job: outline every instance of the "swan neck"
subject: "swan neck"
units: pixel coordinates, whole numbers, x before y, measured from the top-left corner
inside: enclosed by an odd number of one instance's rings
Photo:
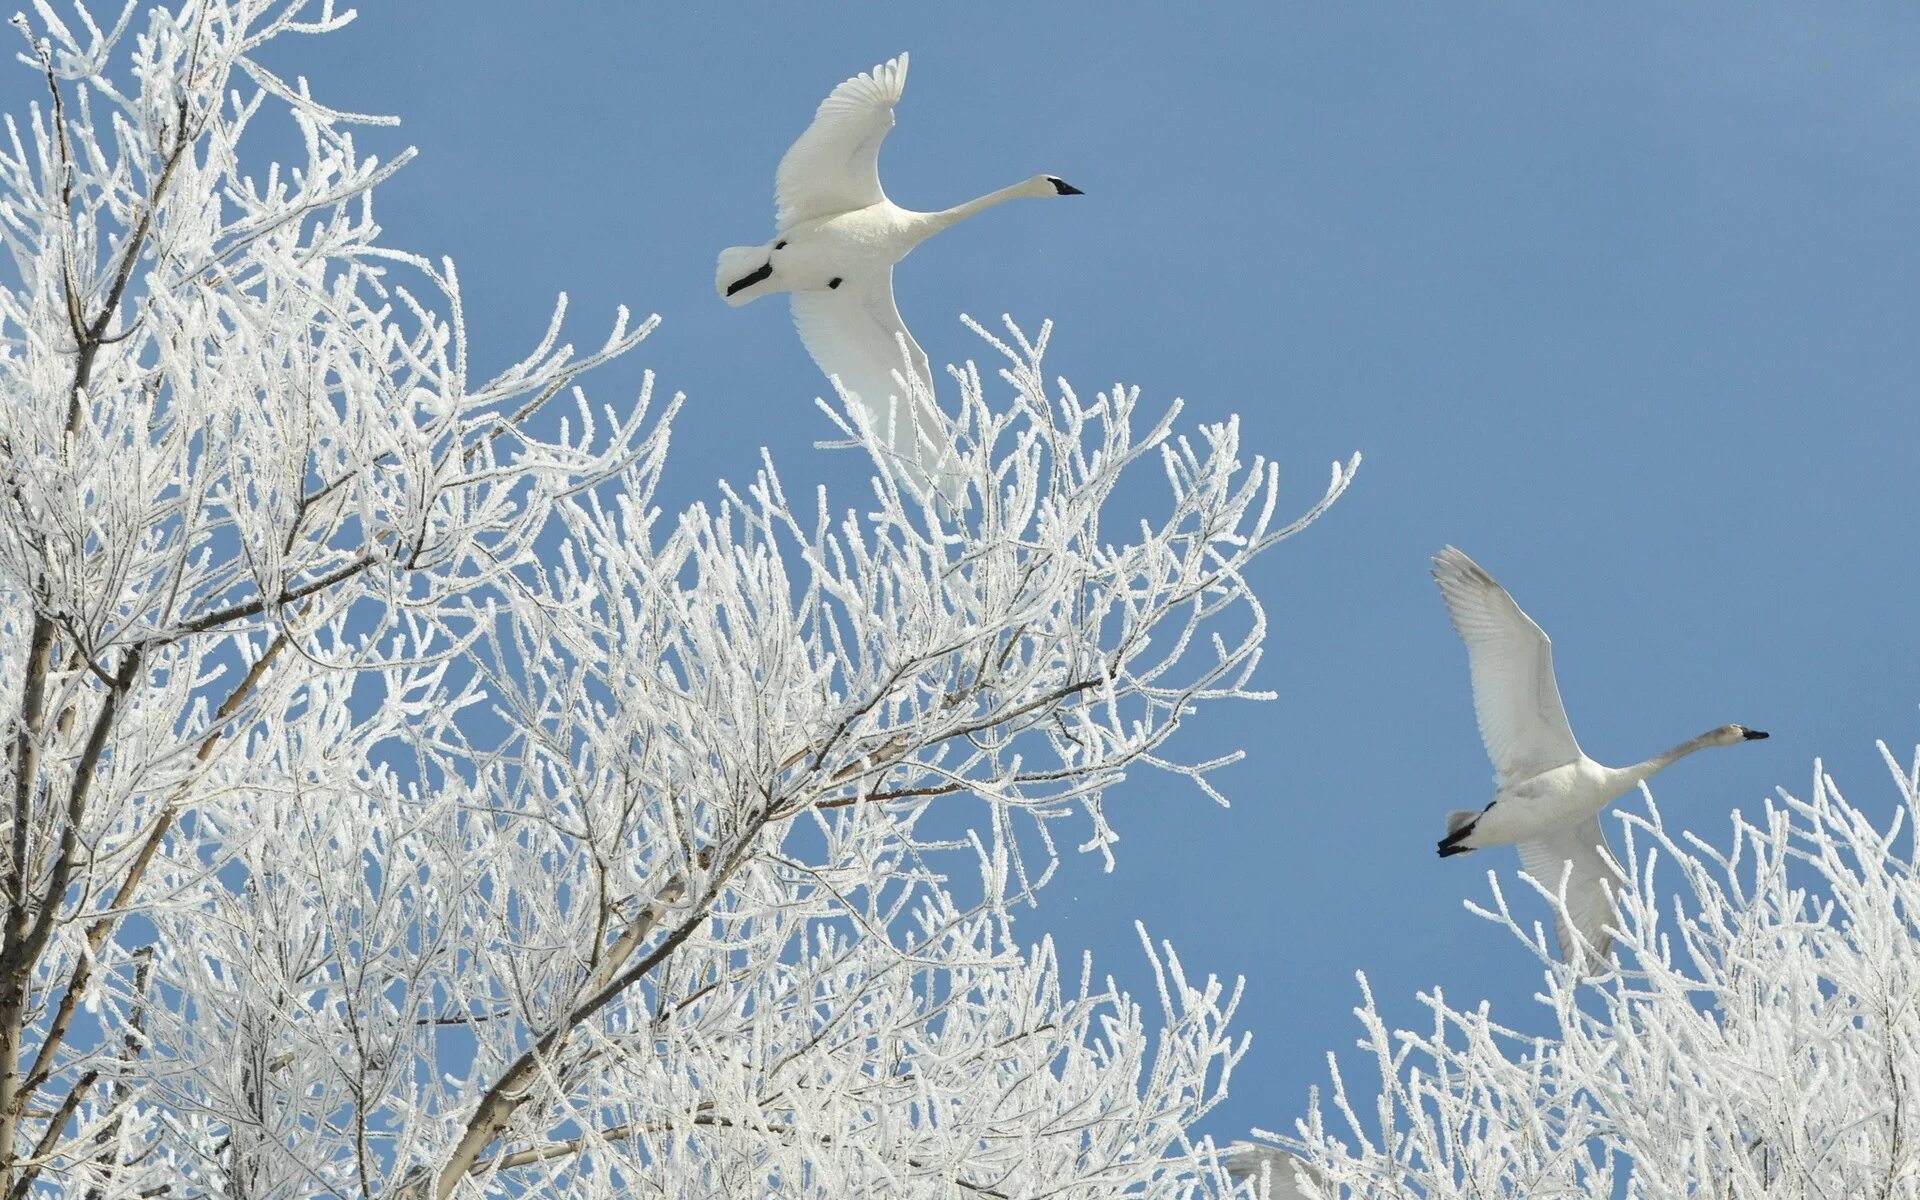
[[[1680,759],[1711,745],[1716,731],[1710,731],[1673,747],[1644,761],[1623,769],[1622,774],[1628,788],[1635,787]]]
[[[1004,202],[1024,195],[1027,185],[1025,181],[997,190],[950,208],[928,214],[928,234],[940,231]]]

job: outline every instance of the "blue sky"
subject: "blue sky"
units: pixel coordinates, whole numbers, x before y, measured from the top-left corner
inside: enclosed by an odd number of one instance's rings
[[[1058,322],[1052,366],[1085,390],[1121,379],[1206,421],[1241,413],[1246,445],[1281,462],[1295,511],[1317,496],[1330,460],[1365,452],[1357,485],[1323,522],[1266,559],[1254,578],[1275,622],[1260,680],[1279,701],[1213,710],[1185,743],[1194,757],[1245,745],[1250,757],[1222,777],[1231,810],[1145,775],[1113,802],[1120,869],[1074,860],[1025,927],[1143,987],[1133,920],[1175,942],[1190,972],[1248,977],[1242,1024],[1256,1041],[1209,1133],[1287,1127],[1354,1034],[1355,969],[1366,970],[1391,1020],[1419,1023],[1414,990],[1439,985],[1456,1005],[1486,996],[1509,1023],[1536,1029],[1538,970],[1501,932],[1460,907],[1517,864],[1505,850],[1441,863],[1432,852],[1445,810],[1484,803],[1491,774],[1473,727],[1465,659],[1425,570],[1429,553],[1452,541],[1487,565],[1556,639],[1559,677],[1577,735],[1595,758],[1624,764],[1726,720],[1772,730],[1768,743],[1698,756],[1659,780],[1667,817],[1722,840],[1729,808],[1755,809],[1778,783],[1804,794],[1818,754],[1856,803],[1892,812],[1873,740],[1915,741],[1911,611],[1920,267],[1920,11],[1890,4],[1626,6],[1022,6],[518,4],[419,0],[370,7],[348,33],[283,46],[273,61],[338,106],[404,117],[362,144],[423,154],[379,195],[390,243],[458,261],[483,365],[502,363],[536,338],[554,292],[571,293],[579,342],[596,342],[616,302],[663,314],[664,326],[630,361],[589,384],[605,403],[630,395],[644,366],[690,399],[676,429],[669,503],[709,496],[715,476],[746,480],[767,444],[791,486],[823,480],[846,502],[864,491],[865,459],[810,447],[831,432],[810,401],[823,387],[777,300],[731,311],[711,291],[714,252],[770,237],[772,168],[832,84],[906,48],[914,69],[882,170],[897,202],[933,209],[1044,170],[1084,188],[1084,200],[1009,205],[923,247],[898,273],[899,306],[936,363],[982,353],[956,315]],[[4,77],[8,112],[34,93],[31,71]]]

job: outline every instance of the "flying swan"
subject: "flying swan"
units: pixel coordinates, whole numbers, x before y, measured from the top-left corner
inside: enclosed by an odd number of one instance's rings
[[[1525,872],[1551,892],[1558,892],[1565,874],[1565,906],[1574,928],[1562,919],[1556,931],[1564,960],[1592,971],[1610,948],[1608,889],[1619,881],[1598,815],[1606,805],[1671,764],[1701,749],[1767,738],[1766,732],[1726,724],[1625,769],[1603,766],[1585,755],[1573,737],[1555,680],[1549,639],[1492,577],[1464,553],[1449,545],[1433,558],[1433,574],[1468,653],[1475,710],[1482,737],[1496,772],[1495,798],[1481,811],[1451,811],[1437,852],[1443,857],[1516,843]]]
[[[906,53],[842,83],[820,104],[812,123],[784,155],[775,174],[777,238],[760,246],[730,247],[720,253],[715,287],[729,304],[740,306],[769,293],[790,292],[794,324],[814,361],[857,404],[882,441],[922,485],[930,479],[950,501],[961,503],[962,480],[948,469],[952,452],[935,406],[928,358],[901,320],[892,289],[892,267],[928,237],[1008,199],[1082,194],[1056,176],[1042,174],[946,210],[920,213],[894,205],[882,190],[876,161],[907,79]]]

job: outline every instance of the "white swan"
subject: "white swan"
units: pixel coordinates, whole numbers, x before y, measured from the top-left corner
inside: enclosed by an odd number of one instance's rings
[[[1610,859],[1598,814],[1607,804],[1681,758],[1703,748],[1766,738],[1769,734],[1734,724],[1722,726],[1624,769],[1604,766],[1584,755],[1574,738],[1555,681],[1549,639],[1492,577],[1464,553],[1448,545],[1433,560],[1433,573],[1458,633],[1467,646],[1477,722],[1496,772],[1494,797],[1484,810],[1450,812],[1438,850],[1442,857],[1499,845],[1517,844],[1524,870],[1545,888],[1558,893],[1565,875],[1565,904],[1574,929],[1558,921],[1558,938],[1564,959],[1591,970],[1610,948],[1608,889],[1621,877]]]
[[[882,189],[876,160],[907,78],[908,55],[903,55],[843,82],[820,104],[812,123],[787,152],[776,170],[776,239],[758,246],[727,248],[719,257],[715,288],[735,307],[772,293],[790,292],[794,322],[813,360],[859,405],[879,436],[923,484],[930,476],[949,500],[959,503],[960,480],[939,468],[952,451],[932,399],[933,380],[927,357],[903,323],[894,300],[891,269],[924,239],[1008,199],[1082,194],[1056,176],[1040,175],[946,210],[919,213],[893,204]]]
[[[1260,1179],[1264,1168],[1268,1181],[1267,1200],[1305,1200],[1306,1192],[1300,1187],[1299,1180],[1303,1179],[1316,1187],[1322,1187],[1324,1182],[1319,1173],[1294,1156],[1275,1147],[1246,1141],[1235,1141],[1220,1158],[1235,1181]]]

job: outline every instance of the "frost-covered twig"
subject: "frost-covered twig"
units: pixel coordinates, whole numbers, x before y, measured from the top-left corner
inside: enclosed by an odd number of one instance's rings
[[[274,37],[335,30],[351,15],[321,0],[198,0],[101,19],[34,4],[24,58],[48,99],[0,138],[0,648],[0,708],[8,717],[0,840],[0,1187],[8,1195],[553,1195],[1190,1196],[1219,1186],[1193,1163],[1189,1130],[1218,1098],[1245,1043],[1230,1033],[1234,988],[1186,978],[1169,947],[1147,947],[1160,987],[1146,1003],[1016,937],[1011,916],[1050,876],[1061,829],[1112,865],[1120,838],[1106,801],[1122,778],[1160,776],[1216,796],[1208,777],[1232,756],[1194,761],[1177,734],[1212,703],[1249,697],[1270,619],[1246,583],[1248,563],[1323,513],[1349,483],[1356,459],[1294,502],[1231,421],[1189,429],[1124,386],[1089,395],[1045,374],[1047,330],[990,337],[1001,372],[957,371],[956,464],[975,503],[953,513],[877,468],[857,510],[786,492],[771,461],[749,484],[673,513],[657,502],[678,396],[598,408],[576,388],[582,373],[633,349],[655,326],[620,312],[595,348],[566,342],[563,299],[527,354],[489,379],[474,376],[457,273],[383,244],[370,197],[411,152],[380,161],[355,147],[360,117],[259,62]],[[253,163],[251,128],[279,118],[300,135],[292,164]],[[1104,518],[1118,489],[1145,521]]]
[[[1486,915],[1506,925],[1545,965],[1546,1034],[1528,1038],[1495,1023],[1486,1007],[1456,1009],[1438,992],[1420,997],[1434,1017],[1429,1031],[1389,1031],[1368,993],[1358,1014],[1381,1081],[1373,1114],[1363,1118],[1336,1068],[1331,1109],[1317,1097],[1293,1137],[1279,1139],[1322,1175],[1325,1196],[1462,1198],[1494,1195],[1680,1197],[1907,1196],[1920,1187],[1920,1159],[1911,1104],[1920,1073],[1920,890],[1912,832],[1917,778],[1882,748],[1900,797],[1878,817],[1848,802],[1816,762],[1809,800],[1783,792],[1754,821],[1736,812],[1725,843],[1671,830],[1648,794],[1646,812],[1628,812],[1622,865],[1630,882],[1617,903],[1616,970],[1591,985],[1556,962],[1538,929],[1523,930],[1501,900]]]

